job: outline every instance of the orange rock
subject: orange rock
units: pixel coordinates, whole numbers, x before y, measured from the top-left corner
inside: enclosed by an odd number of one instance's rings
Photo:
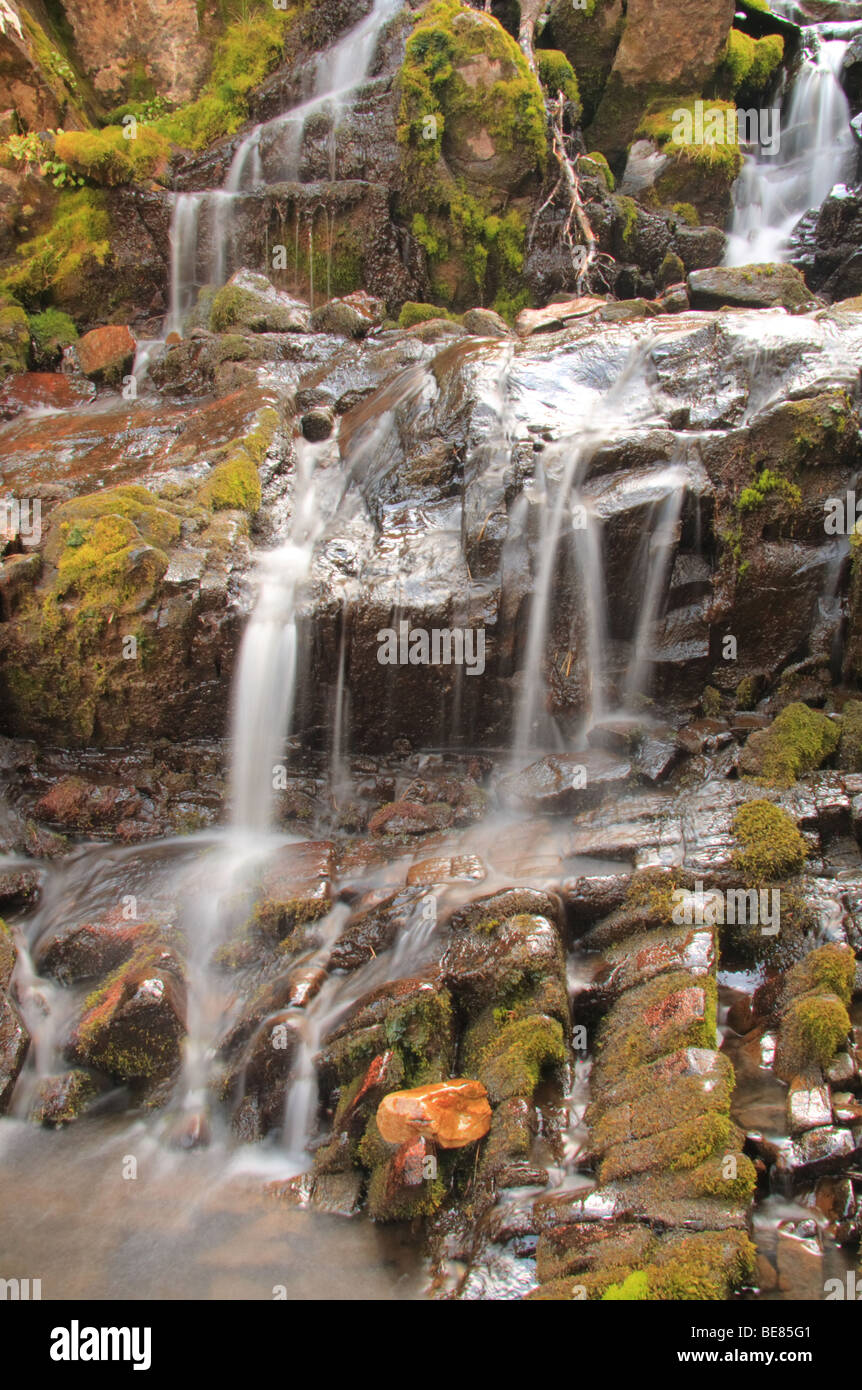
[[[136,341],[127,325],[108,325],[90,331],[81,338],[76,345],[78,361],[83,374],[92,378],[104,377],[115,380],[127,369],[131,367],[135,355]]]
[[[404,1091],[390,1093],[381,1102],[377,1111],[377,1124],[381,1135],[387,1143],[401,1144],[420,1133],[434,1139],[443,1148],[460,1148],[480,1140],[489,1131],[492,1114],[484,1085],[474,1079],[456,1079],[447,1082],[435,1083]]]

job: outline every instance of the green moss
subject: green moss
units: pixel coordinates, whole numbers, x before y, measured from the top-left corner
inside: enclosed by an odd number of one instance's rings
[[[715,1048],[717,1032],[717,986],[714,977],[698,977],[695,981],[686,971],[674,971],[625,992],[602,1021],[597,1038],[595,1073],[596,1089],[617,1083],[636,1068],[681,1047]],[[690,1000],[690,1006],[678,1011],[675,1006],[679,1000]],[[697,993],[703,993],[702,1007],[698,1008]]]
[[[840,738],[840,724],[799,701],[784,707],[771,726],[754,740],[749,739],[749,748],[754,744],[754,757],[757,769],[766,782],[778,786],[789,786],[802,775],[819,767],[836,751]]]
[[[757,800],[742,806],[735,816],[732,827],[736,842],[733,858],[734,867],[748,880],[757,883],[784,877],[800,871],[804,864],[807,852],[805,842],[791,816],[780,807],[766,800]]]
[[[239,449],[231,456],[215,466],[199,494],[200,500],[214,510],[230,509],[241,510],[253,514],[260,509],[262,497],[260,482],[256,465],[243,449]]]
[[[98,185],[114,186],[143,181],[165,171],[171,146],[166,137],[151,127],[140,125],[134,139],[127,137],[125,127],[111,126],[98,130],[59,132],[54,141],[55,154],[75,173]]]
[[[647,1273],[642,1270],[637,1270],[629,1274],[625,1280],[621,1283],[611,1285],[602,1296],[602,1301],[641,1301],[649,1298],[649,1283]]]
[[[812,992],[829,993],[836,996],[849,1008],[854,988],[856,961],[852,949],[829,943],[812,951],[808,956],[789,971],[785,983],[785,995],[788,999]]]
[[[532,1096],[545,1067],[562,1065],[565,1060],[565,1047],[562,1027],[557,1019],[535,1015],[508,1023],[484,1049],[479,1070],[479,1078],[485,1086],[492,1102],[497,1103],[512,1096]]]
[[[722,701],[720,692],[714,687],[708,685],[705,689],[701,699],[701,708],[703,713],[706,718],[715,718],[720,714]]]
[[[687,142],[674,138],[684,130],[677,113],[684,110],[690,114],[693,136],[695,132],[695,109],[696,97],[681,97],[676,99],[663,98],[648,107],[636,132],[637,136],[652,139],[662,152],[681,162],[689,163],[709,171],[719,172],[732,181],[738,175],[742,162],[742,156],[737,141],[735,124],[732,141],[727,140],[727,114],[734,113],[736,109],[731,103],[717,100],[709,103],[709,109],[721,112],[724,124],[722,141],[712,138],[711,132],[705,132],[703,140]]]
[[[76,341],[79,333],[74,322],[68,314],[54,308],[50,308],[30,317],[29,326],[32,342],[34,366],[44,369],[53,369],[61,359],[63,349]]]
[[[743,513],[754,511],[761,507],[768,498],[777,498],[788,504],[793,510],[801,506],[802,496],[800,489],[787,478],[771,469],[767,468],[761,471],[753,485],[742,490],[736,504],[739,511]]]
[[[397,322],[400,329],[408,329],[418,324],[441,318],[451,320],[455,317],[446,310],[430,304],[412,301],[407,301],[402,305]]]
[[[593,151],[579,159],[579,170],[584,173],[593,173],[589,165],[595,165],[603,178],[608,191],[613,192],[617,183],[606,158],[600,151]]]
[[[685,202],[681,202],[673,205],[672,211],[679,220],[690,226],[695,227],[700,225],[700,217],[698,211],[691,203]]]
[[[542,49],[536,54],[539,79],[548,96],[553,100],[557,99],[559,92],[562,92],[567,100],[575,104],[579,116],[581,109],[581,103],[577,79],[574,69],[565,54],[558,50]]]
[[[758,688],[758,683],[755,677],[744,677],[738,684],[735,694],[735,705],[738,710],[747,711],[753,710],[757,702]]]
[[[30,333],[27,317],[23,309],[16,305],[7,304],[0,308],[0,379],[7,375],[25,371],[27,367],[30,342]]]
[[[673,1236],[661,1247],[648,1271],[650,1298],[663,1301],[724,1301],[733,1290],[753,1278],[757,1251],[745,1232],[738,1231],[725,1231]]]
[[[718,1151],[691,1173],[692,1189],[697,1195],[719,1197],[728,1202],[747,1205],[753,1198],[757,1183],[757,1171],[752,1161],[740,1152],[726,1152]],[[728,1159],[732,1159],[735,1176],[729,1176]]]
[[[743,88],[753,94],[762,94],[771,82],[784,59],[784,38],[775,34],[756,39],[736,29],[731,29],[718,79],[733,95]]]
[[[794,1000],[782,1016],[776,1051],[775,1072],[784,1079],[789,1080],[814,1068],[825,1068],[848,1037],[851,1025],[847,1010],[841,999],[832,994],[802,996]]]
[[[67,284],[75,282],[87,262],[105,263],[109,252],[110,223],[102,193],[89,189],[60,193],[52,224],[47,231],[17,247],[17,264],[6,270],[0,283],[0,289],[19,299],[28,308],[38,311],[48,299],[61,297]]]

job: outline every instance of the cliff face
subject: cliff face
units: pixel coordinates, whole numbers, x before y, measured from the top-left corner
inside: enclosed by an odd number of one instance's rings
[[[159,95],[172,102],[184,103],[195,95],[208,60],[208,45],[204,37],[196,0],[111,0],[65,0],[64,11],[74,37],[74,46],[84,72],[92,80],[96,93],[112,105],[126,98],[137,83],[150,81]]]

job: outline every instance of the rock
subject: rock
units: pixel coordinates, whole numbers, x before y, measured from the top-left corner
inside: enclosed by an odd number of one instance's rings
[[[733,268],[721,267],[692,271],[687,281],[692,307],[696,309],[719,309],[723,307],[764,308],[782,306],[788,309],[799,308],[811,302],[811,294],[802,275],[795,267],[788,265],[761,264]]]
[[[505,993],[507,985],[513,985],[527,974],[535,979],[542,975],[559,976],[561,972],[562,946],[558,931],[547,917],[524,912],[501,921],[492,916],[493,909],[489,903],[487,917],[470,926],[456,924],[450,930],[450,938],[441,962],[442,976],[457,995],[478,1004]]]
[[[94,1067],[121,1081],[150,1081],[164,1079],[176,1069],[185,1032],[186,991],[182,968],[171,950],[148,944],[142,947],[88,998],[84,1011],[67,1044],[66,1052],[70,1060]]]
[[[664,93],[700,92],[713,75],[725,49],[734,11],[734,0],[717,0],[704,9],[699,0],[629,0],[621,35],[588,138],[588,148],[599,148],[615,168],[623,159],[648,101]],[[577,53],[568,54],[579,72]]]
[[[36,803],[35,812],[37,817],[67,831],[77,831],[115,829],[122,820],[135,815],[141,804],[141,800],[134,788],[96,784],[77,776],[70,776],[59,781]]]
[[[598,749],[586,751],[582,754],[548,755],[519,772],[505,776],[499,784],[500,797],[507,801],[515,801],[532,808],[560,811],[580,810],[599,799],[607,792],[620,788],[631,777],[632,767],[628,761]]]
[[[78,340],[74,349],[81,370],[85,376],[114,385],[120,384],[122,378],[132,367],[137,345],[131,330],[124,324],[93,329]]]
[[[310,322],[312,331],[318,333],[328,333],[355,339],[363,338],[376,324],[376,318],[368,313],[356,302],[350,298],[331,299],[312,313]]]
[[[334,427],[334,413],[332,409],[324,407],[315,407],[307,412],[302,418],[301,425],[303,436],[310,442],[320,442],[330,437]]]
[[[605,301],[596,297],[586,296],[548,305],[544,308],[535,310],[525,309],[518,314],[515,325],[517,333],[523,337],[529,337],[535,334],[558,331],[570,323],[595,313],[604,307]]]
[[[10,305],[0,299],[0,380],[8,376],[26,372],[30,343],[29,327],[26,313],[18,305]]]
[[[0,910],[14,910],[33,905],[39,896],[42,876],[37,870],[23,869],[19,870],[0,871]],[[2,972],[0,972],[0,987],[2,987]]]
[[[80,1116],[87,1106],[104,1088],[104,1084],[90,1073],[82,1070],[73,1070],[63,1074],[42,1079],[39,1084],[37,1095],[32,1107],[30,1117],[32,1121],[50,1127],[61,1127],[72,1122]]]
[[[725,255],[727,246],[727,237],[720,228],[712,226],[677,226],[674,241],[687,273],[721,265]]]
[[[790,1085],[787,1100],[788,1127],[792,1136],[796,1136],[810,1130],[830,1124],[832,1120],[832,1105],[828,1086],[809,1087],[797,1077]]]
[[[801,1235],[798,1228],[781,1226],[778,1231],[777,1258],[779,1287],[785,1297],[792,1300],[819,1301],[823,1299],[825,1274],[822,1244],[816,1227],[811,1235]],[[798,1223],[801,1227],[807,1223]]]
[[[30,1042],[30,1035],[14,1004],[6,997],[5,993],[0,992],[0,1115],[4,1114],[9,1106],[16,1082],[28,1053]]]
[[[351,915],[343,931],[331,952],[328,963],[328,969],[354,970],[390,947],[396,939],[408,929],[423,895],[415,892],[401,892],[387,897],[381,903]]]
[[[23,411],[44,408],[59,410],[80,406],[82,402],[95,394],[94,385],[63,373],[41,372],[24,372],[7,381],[0,391],[0,418],[11,419]]]
[[[244,1142],[256,1142],[284,1124],[287,1088],[300,1038],[293,1012],[287,1010],[271,1015],[264,1020],[227,1072],[222,1087],[222,1096],[234,1106],[233,1129]]]
[[[39,972],[67,985],[102,977],[130,958],[139,946],[158,935],[160,927],[154,924],[124,920],[119,909],[101,922],[78,924],[60,929],[52,936],[40,940],[34,952],[34,962]]]
[[[473,335],[482,337],[505,338],[511,336],[512,331],[504,319],[493,310],[478,308],[467,311],[462,317],[462,323],[467,332]]]
[[[153,90],[174,105],[186,104],[196,95],[210,58],[210,48],[201,30],[194,0],[147,0],[135,9],[133,24],[118,23],[118,13],[109,0],[69,0],[64,15],[74,41],[74,52],[83,72],[91,79],[106,109],[136,97],[141,70],[145,69]]]
[[[233,274],[230,279],[214,296],[210,310],[209,325],[213,332],[220,333],[241,329],[254,333],[306,333],[310,331],[310,313],[306,304],[279,290],[264,275],[241,268]]]
[[[405,1091],[391,1093],[383,1098],[377,1110],[377,1125],[385,1142],[401,1144],[419,1134],[432,1139],[444,1149],[461,1148],[480,1140],[488,1131],[491,1123],[491,1110],[484,1085],[472,1079],[455,1079],[447,1082],[435,1083]]]
[[[406,834],[419,834],[446,828],[453,821],[453,811],[449,806],[442,803],[426,804],[404,800],[381,807],[372,817],[369,823],[369,831],[374,835],[385,833],[389,835]]]

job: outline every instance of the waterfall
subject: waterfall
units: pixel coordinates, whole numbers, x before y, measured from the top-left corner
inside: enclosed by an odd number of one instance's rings
[[[278,183],[299,181],[303,134],[307,118],[328,109],[332,122],[330,181],[336,179],[335,130],[339,116],[368,75],[383,28],[400,9],[403,0],[375,0],[369,14],[315,59],[312,96],[273,118],[254,127],[237,145],[222,189],[179,193],[175,196],[170,233],[171,259],[170,308],[164,332],[180,332],[198,290],[205,285],[221,286],[238,267],[232,263],[237,205],[246,197]],[[205,257],[202,246],[202,229],[207,228],[211,252]]]
[[[728,266],[782,261],[786,258],[791,233],[805,212],[820,207],[836,184],[853,181],[857,153],[848,104],[839,79],[849,39],[826,37],[830,31],[823,26],[803,30],[804,54],[781,113],[779,149],[771,155],[762,147],[746,159],[734,191],[734,210],[726,258]]]

